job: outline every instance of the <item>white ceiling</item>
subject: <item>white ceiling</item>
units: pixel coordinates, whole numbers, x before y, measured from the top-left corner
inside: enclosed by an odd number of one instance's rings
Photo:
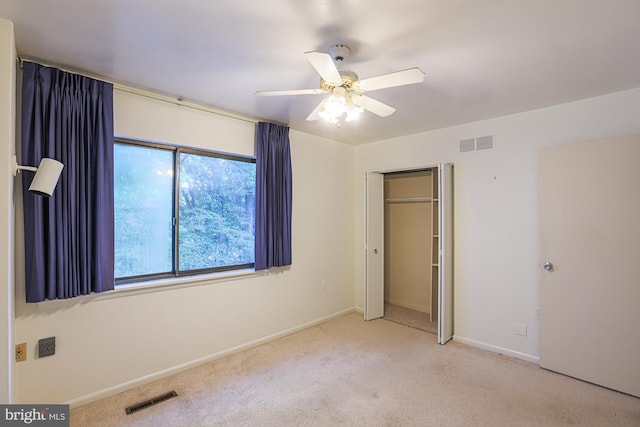
[[[55,0],[1,0],[0,17],[14,21],[18,55],[113,81],[233,112],[251,118],[287,123],[294,129],[353,144],[359,144],[538,108],[623,90],[640,87],[640,0],[227,0]],[[257,90],[317,88],[320,79],[303,54],[311,50],[325,51],[336,42],[350,45],[352,52],[343,65],[357,72],[361,79],[417,66],[426,73],[424,83],[366,93],[398,109],[395,114],[384,119],[365,112],[359,121],[338,126],[304,120],[322,98],[317,95],[286,97],[256,97]]]

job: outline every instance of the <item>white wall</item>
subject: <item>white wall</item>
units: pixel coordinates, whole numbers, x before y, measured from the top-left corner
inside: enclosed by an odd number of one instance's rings
[[[293,266],[266,274],[252,274],[231,279],[202,281],[183,286],[171,286],[156,292],[115,292],[69,300],[29,304],[24,303],[22,257],[17,249],[17,288],[15,329],[17,342],[28,342],[29,360],[16,365],[16,402],[70,402],[73,406],[90,401],[226,353],[242,347],[353,309],[354,255],[353,227],[354,209],[353,173],[354,147],[298,132],[290,131],[293,168]],[[253,155],[254,145],[254,124],[156,100],[116,89],[115,94],[115,132],[119,135]],[[33,358],[38,339],[55,335],[57,347],[55,356],[39,359]]]
[[[15,89],[16,85],[15,76],[16,58],[13,27],[12,22],[0,19],[0,172],[0,228],[0,403],[12,402],[12,375],[14,351],[13,333],[14,329],[14,293],[13,288],[14,276],[13,261],[14,207],[13,196],[14,180],[11,167],[11,158],[15,152],[14,144],[15,136]]]
[[[538,110],[360,146],[356,150],[356,266],[356,306],[362,310],[364,291],[363,233],[364,229],[364,172],[383,171],[427,166],[442,162],[454,162],[455,210],[454,224],[455,230],[455,336],[457,340],[532,361],[539,360],[540,321],[533,318],[539,303],[539,273],[538,154],[541,147],[640,132],[640,89],[628,91]],[[494,135],[496,147],[492,150],[458,154],[458,140],[485,135]],[[528,325],[528,334],[525,338],[514,334],[514,323]]]

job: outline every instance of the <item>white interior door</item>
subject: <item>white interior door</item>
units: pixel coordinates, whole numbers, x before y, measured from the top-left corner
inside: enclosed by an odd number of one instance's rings
[[[637,329],[640,323],[640,182],[640,136],[551,147],[540,151],[541,262],[550,263],[541,273],[541,367],[640,397],[640,334]]]
[[[365,259],[366,263],[365,284],[365,306],[364,311],[365,321],[383,317],[384,313],[384,175],[379,173],[367,173],[365,177],[366,194],[366,226]]]
[[[444,344],[453,337],[453,164],[441,164],[438,168],[439,179],[438,183],[439,187],[439,232],[438,281],[438,343]]]

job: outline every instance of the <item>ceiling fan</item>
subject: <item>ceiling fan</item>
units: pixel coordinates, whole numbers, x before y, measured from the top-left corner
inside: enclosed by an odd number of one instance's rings
[[[346,121],[354,120],[363,110],[367,110],[381,117],[389,116],[395,112],[395,108],[367,96],[363,94],[369,91],[424,82],[424,73],[417,67],[360,80],[355,72],[342,68],[341,63],[350,53],[349,46],[338,44],[331,47],[328,54],[314,51],[306,52],[305,56],[321,77],[320,87],[316,89],[307,89],[268,91],[257,91],[256,96],[310,95],[329,94],[309,115],[305,120],[312,121],[322,118],[332,123],[336,123],[344,116]]]

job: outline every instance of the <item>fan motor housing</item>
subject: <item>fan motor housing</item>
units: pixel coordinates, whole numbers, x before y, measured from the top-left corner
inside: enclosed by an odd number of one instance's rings
[[[322,79],[320,83],[321,90],[322,89],[330,92],[333,88],[338,87],[344,87],[348,91],[353,90],[354,83],[358,81],[358,75],[354,72],[350,70],[339,70],[340,76],[342,80],[340,84],[332,84]]]
[[[348,46],[341,44],[337,44],[329,48],[329,53],[334,60],[337,61],[341,61],[345,59],[350,53],[350,49]]]

